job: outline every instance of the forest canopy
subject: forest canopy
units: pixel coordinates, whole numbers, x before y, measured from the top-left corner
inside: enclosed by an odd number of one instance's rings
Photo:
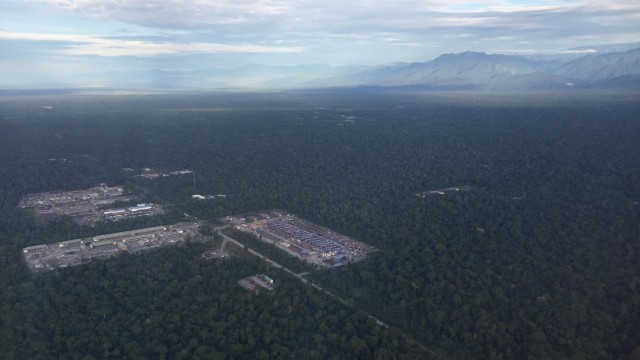
[[[640,140],[640,103],[633,97],[592,94],[536,95],[400,94],[310,92],[269,94],[63,95],[0,99],[0,306],[0,349],[11,358],[247,358],[429,358],[411,337],[446,358],[557,358],[630,359],[640,355]],[[313,280],[348,300],[348,307],[276,271],[283,284],[272,294],[254,296],[237,287],[237,279],[270,269],[254,258],[235,258],[225,262],[203,262],[197,255],[206,249],[198,244],[121,257],[45,274],[30,274],[20,256],[21,247],[179,221],[186,214],[205,219],[278,207],[381,249],[370,260],[311,274]],[[82,228],[68,219],[40,225],[31,214],[16,207],[21,197],[34,192],[87,188],[100,183],[123,185],[144,195],[146,200],[165,204],[168,212],[163,216]],[[195,175],[149,179],[132,176],[125,168],[148,168],[166,172],[182,169],[192,169]],[[471,190],[420,197],[416,193],[464,185]],[[198,200],[192,194],[228,194],[225,198]],[[362,311],[373,314],[393,326],[383,329]]]

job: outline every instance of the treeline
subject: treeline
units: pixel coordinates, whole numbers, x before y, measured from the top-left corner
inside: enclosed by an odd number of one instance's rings
[[[197,256],[206,249],[201,244],[191,244],[186,247],[174,247],[127,256],[122,256],[60,271],[38,274],[25,278],[21,283],[5,289],[3,339],[11,339],[11,344],[4,344],[2,357],[20,359],[56,358],[79,359],[120,358],[143,359],[153,358],[200,359],[284,359],[297,358],[318,359],[339,358],[380,359],[421,357],[422,351],[411,346],[398,334],[380,327],[360,312],[351,310],[316,291],[303,286],[283,272],[267,268],[255,258],[205,262]],[[238,278],[266,271],[279,282],[277,291],[254,294],[247,292],[237,285]]]

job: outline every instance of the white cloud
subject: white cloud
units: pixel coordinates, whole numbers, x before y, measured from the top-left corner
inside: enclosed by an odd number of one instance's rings
[[[585,54],[589,54],[596,53],[599,51],[595,49],[575,49],[573,50],[562,50],[557,52],[557,53],[564,54],[578,55]]]
[[[148,0],[144,1],[128,0],[30,0],[53,4],[68,12],[111,21],[118,21],[165,30],[178,29],[193,32],[197,35],[203,32],[235,41],[254,42],[282,38],[284,34],[291,33],[319,34],[320,39],[326,38],[328,34],[339,34],[393,32],[393,37],[413,36],[428,33],[474,33],[475,39],[484,37],[484,29],[491,31],[490,37],[500,36],[496,31],[508,33],[523,31],[539,33],[553,29],[558,37],[567,32],[596,31],[597,25],[605,25],[613,30],[623,27],[635,29],[639,32],[638,27],[633,25],[640,16],[640,2],[625,0],[533,0],[528,1],[496,0],[471,1],[467,0],[363,0],[356,2],[340,0]],[[535,33],[530,40],[535,40]],[[307,35],[306,39],[314,39]]]
[[[149,41],[112,39],[79,35],[57,34],[23,33],[0,31],[0,39],[9,40],[38,41],[57,42],[68,43],[67,48],[63,52],[70,55],[92,55],[113,57],[114,56],[147,56],[181,54],[232,53],[293,53],[302,52],[303,48],[295,47],[274,47],[252,44],[232,44],[198,43],[155,42]]]
[[[193,25],[229,25],[240,24],[276,17],[291,12],[295,2],[278,0],[216,0],[212,1],[200,0],[150,0],[146,1],[100,0],[34,0],[41,2],[51,3],[66,11],[78,13],[105,19],[123,21],[146,26],[168,26],[179,27]]]

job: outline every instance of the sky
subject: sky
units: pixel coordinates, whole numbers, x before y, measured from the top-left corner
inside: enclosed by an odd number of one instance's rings
[[[640,0],[493,0],[489,1],[441,0],[157,0],[0,0],[0,88],[56,86],[92,86],[92,74],[132,73],[156,69],[167,71],[195,71],[212,68],[227,69],[254,64],[275,65],[325,64],[335,66],[358,64],[369,65],[430,60],[441,54],[468,51],[510,54],[552,54],[583,46],[640,41]]]

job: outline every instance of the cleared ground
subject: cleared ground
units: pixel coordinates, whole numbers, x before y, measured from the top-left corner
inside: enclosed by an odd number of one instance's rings
[[[32,271],[50,270],[83,264],[96,259],[100,259],[116,255],[123,252],[136,252],[180,243],[191,237],[192,238],[199,236],[198,229],[199,223],[179,223],[174,225],[153,227],[97,236],[88,238],[68,240],[58,243],[46,244],[28,247],[23,249],[23,255],[29,267]]]
[[[242,231],[253,233],[261,240],[275,245],[291,255],[316,265],[324,267],[332,267],[344,265],[351,261],[357,261],[365,259],[367,255],[377,250],[373,247],[332,231],[326,228],[299,218],[294,215],[278,210],[271,210],[251,214],[228,217],[223,220]]]
[[[35,216],[43,222],[57,221],[63,215],[71,216],[73,220],[81,225],[94,226],[96,222],[108,220],[113,221],[143,216],[153,216],[163,212],[162,207],[156,204],[138,204],[134,206],[129,206],[114,208],[112,204],[119,202],[128,202],[136,200],[135,196],[127,195],[121,186],[108,187],[105,183],[93,188],[64,192],[50,192],[29,194],[20,202],[19,207],[33,209]]]

